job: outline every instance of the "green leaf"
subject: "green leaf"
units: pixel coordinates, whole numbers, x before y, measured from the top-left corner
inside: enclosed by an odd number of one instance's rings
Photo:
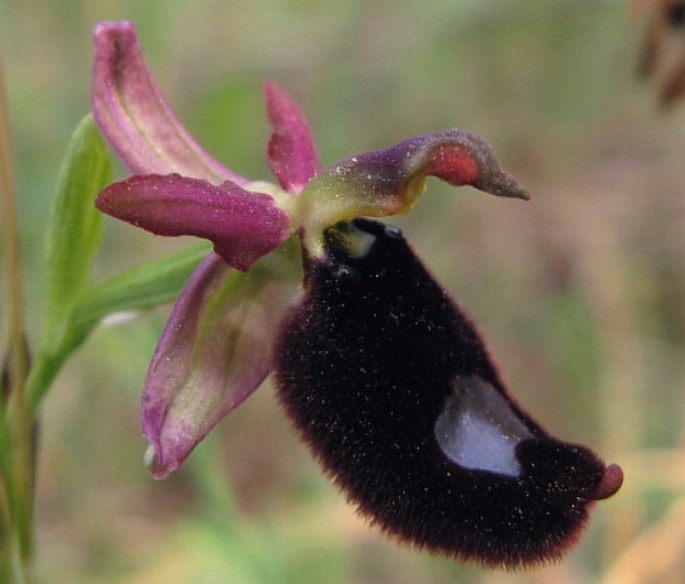
[[[45,325],[41,345],[46,348],[60,342],[68,316],[78,299],[88,287],[90,268],[101,243],[103,219],[101,213],[94,207],[94,200],[98,192],[112,179],[112,163],[104,143],[93,121],[92,116],[88,115],[80,123],[72,137],[61,173],[57,191],[48,225],[46,242],[47,288],[47,308]]]
[[[174,300],[190,275],[200,261],[210,250],[211,246],[207,243],[183,251],[172,256],[137,267],[114,277],[103,284],[83,293],[70,314],[66,315],[57,343],[41,350],[38,354],[28,380],[29,407],[34,414],[52,382],[68,357],[87,337],[103,318],[114,313],[148,309]]]
[[[206,244],[125,272],[98,286],[93,286],[90,279],[92,264],[99,250],[102,237],[103,217],[94,204],[95,195],[111,180],[112,164],[103,140],[89,114],[81,122],[73,135],[61,173],[58,187],[47,231],[46,249],[47,273],[47,305],[44,328],[38,352],[27,383],[29,408],[34,416],[40,402],[68,357],[86,338],[102,319],[113,313],[150,308],[174,300],[186,280],[201,258],[209,252],[210,246]]]
[[[78,336],[86,334],[104,318],[112,314],[148,309],[174,300],[196,266],[211,250],[211,245],[207,243],[184,250],[174,255],[132,269],[116,276],[86,294],[76,307],[70,326],[71,333]]]

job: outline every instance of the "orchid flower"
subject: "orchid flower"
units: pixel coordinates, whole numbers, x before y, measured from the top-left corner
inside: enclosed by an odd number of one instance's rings
[[[409,211],[433,176],[455,186],[469,185],[496,196],[528,199],[528,193],[501,168],[489,143],[468,131],[453,129],[414,137],[383,150],[356,155],[321,169],[309,125],[295,102],[275,83],[265,83],[267,112],[273,128],[267,149],[268,163],[278,183],[249,180],[216,162],[185,130],[162,95],[148,69],[131,23],[101,23],[95,30],[96,51],[93,84],[93,112],[100,129],[133,176],[104,188],[95,203],[103,212],[162,236],[191,235],[210,240],[215,248],[194,272],[177,300],[151,362],[143,390],[141,427],[150,444],[146,459],[154,476],[161,479],[177,468],[210,430],[275,371],[280,400],[312,451],[360,509],[389,532],[416,545],[489,564],[513,566],[557,557],[584,524],[588,503],[615,493],[623,477],[617,465],[605,466],[590,450],[555,440],[516,404],[493,367],[476,329],[432,279],[395,227],[359,217],[384,217]]]

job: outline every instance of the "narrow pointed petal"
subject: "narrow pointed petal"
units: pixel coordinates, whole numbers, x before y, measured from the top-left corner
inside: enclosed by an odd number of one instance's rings
[[[321,171],[307,186],[302,194],[303,206],[309,207],[309,216],[305,218],[305,228],[317,230],[354,217],[365,216],[386,216],[408,211],[417,198],[425,191],[426,178],[434,176],[454,186],[469,185],[493,195],[529,199],[529,194],[510,175],[502,170],[490,144],[475,134],[458,128],[414,137],[386,149],[358,155],[341,161]],[[323,198],[327,199],[329,205],[316,204]]]
[[[290,234],[288,217],[275,203],[269,195],[247,191],[228,181],[217,187],[204,180],[192,179],[173,174],[165,175],[133,176],[127,179],[110,185],[99,194],[95,204],[103,212],[159,235],[173,236],[192,235],[211,240],[217,253],[231,266],[245,271],[258,259],[281,244]]]
[[[316,173],[319,167],[318,157],[313,137],[306,118],[292,98],[275,83],[267,82],[264,86],[268,115],[273,128],[268,147],[268,162],[271,170],[285,190],[292,193],[298,193]]]
[[[271,369],[272,341],[285,310],[295,296],[298,286],[297,255],[293,254],[279,258],[265,258],[266,262],[294,263],[294,275],[273,278],[273,268],[268,273],[257,264],[249,273],[232,272],[218,256],[211,254],[198,267],[182,292],[171,314],[148,371],[142,399],[142,425],[144,434],[150,443],[146,461],[154,477],[161,479],[178,468],[193,449],[226,414],[239,405],[260,385]]]
[[[176,172],[187,176],[204,179],[217,184],[228,180],[243,186],[249,181],[225,167],[208,154],[193,138],[182,125],[161,93],[150,71],[140,48],[134,25],[128,22],[99,23],[94,31],[95,55],[92,89],[92,104],[95,120],[121,159],[133,174],[167,174]]]

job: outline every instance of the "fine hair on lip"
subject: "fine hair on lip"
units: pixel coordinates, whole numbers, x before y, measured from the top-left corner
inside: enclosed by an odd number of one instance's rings
[[[589,449],[557,440],[518,405],[504,385],[474,324],[435,282],[400,233],[376,221],[358,219],[344,229],[345,237],[329,237],[324,256],[305,261],[305,293],[283,321],[274,351],[278,396],[298,431],[331,478],[372,522],[395,538],[423,549],[492,566],[520,567],[558,558],[580,537],[591,501],[612,494],[620,485],[620,468],[606,465]],[[370,235],[374,243],[361,255],[354,237],[367,241]]]

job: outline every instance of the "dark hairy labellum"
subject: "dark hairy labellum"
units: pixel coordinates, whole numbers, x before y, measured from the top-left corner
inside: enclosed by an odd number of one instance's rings
[[[621,486],[622,473],[618,465],[605,466],[590,449],[556,440],[515,403],[502,382],[475,327],[432,278],[395,227],[363,219],[339,225],[327,232],[326,252],[323,258],[305,258],[305,293],[283,322],[275,352],[278,396],[302,436],[334,481],[372,522],[399,539],[436,552],[493,566],[518,567],[557,558],[580,536],[592,501],[610,496]]]

